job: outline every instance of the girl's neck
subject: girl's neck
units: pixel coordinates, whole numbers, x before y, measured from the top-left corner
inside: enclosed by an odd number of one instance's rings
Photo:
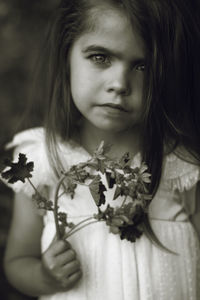
[[[110,156],[114,158],[118,158],[122,156],[125,152],[129,152],[130,156],[132,157],[140,151],[140,136],[141,130],[139,126],[134,128],[132,128],[123,132],[110,132],[102,130],[99,129],[89,125],[90,124],[84,124],[80,129],[80,144],[91,154],[93,153],[95,149],[96,149],[102,140],[106,143],[113,145],[110,152]]]

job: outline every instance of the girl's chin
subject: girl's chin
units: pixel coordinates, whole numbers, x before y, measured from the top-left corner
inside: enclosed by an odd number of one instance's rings
[[[112,121],[104,119],[99,119],[98,121],[98,118],[90,120],[82,118],[82,125],[81,127],[85,129],[90,131],[91,130],[97,134],[100,132],[107,134],[128,133],[126,132],[131,131],[135,128],[138,127],[138,122],[135,122],[133,121],[129,123],[130,122],[124,122],[127,120],[118,120]]]
[[[100,130],[100,131],[104,131],[106,133],[122,133],[126,132],[132,128],[133,128],[132,124],[131,126],[124,126],[124,124],[120,126],[119,125],[119,124],[114,126],[112,123],[112,125],[108,125],[102,124],[101,125],[97,125],[93,126],[96,127],[97,131]]]
[[[113,121],[103,120],[99,122],[95,122],[92,124],[98,128],[103,130],[107,130],[110,131],[110,130],[118,132],[129,130],[131,128],[135,127],[137,123],[135,122],[127,122],[127,120],[117,120]]]

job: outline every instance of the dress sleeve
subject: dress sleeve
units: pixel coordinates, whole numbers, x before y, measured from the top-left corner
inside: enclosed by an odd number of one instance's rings
[[[195,207],[194,212],[190,217],[191,222],[196,230],[198,234],[198,235],[200,239],[200,182],[199,180],[196,186],[195,193],[195,199],[196,199],[195,203]]]
[[[200,237],[200,181],[198,181],[191,189],[187,190],[184,191],[179,194],[180,195],[180,199],[185,210],[187,214],[189,219],[193,225],[197,232],[199,237]]]
[[[180,191],[181,192],[186,190],[190,190],[196,184],[200,178],[200,166],[196,164],[192,163],[190,163],[181,159],[174,154],[172,153],[166,157],[164,164],[164,167],[163,178],[168,186],[170,186],[171,189],[176,190],[176,189]]]
[[[14,162],[17,162],[19,153],[25,154],[27,158],[27,162],[34,162],[34,169],[32,173],[31,181],[36,188],[45,185],[49,186],[53,180],[53,172],[51,168],[48,160],[46,151],[45,142],[44,132],[43,128],[33,128],[35,129],[30,129],[19,133],[15,135],[12,141],[8,144],[6,146],[7,149],[14,148],[13,159]],[[4,180],[3,180],[15,193],[22,192],[29,196],[31,196],[35,193],[33,188],[25,178],[25,183],[18,181],[13,184],[9,184]]]
[[[172,153],[167,158],[166,156],[163,175],[163,179],[168,187],[170,189],[179,192],[180,200],[189,218],[197,212],[197,187],[199,186],[200,174],[200,166],[196,164],[190,163],[181,159]]]

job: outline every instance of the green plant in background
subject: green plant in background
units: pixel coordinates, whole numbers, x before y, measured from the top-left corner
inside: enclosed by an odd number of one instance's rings
[[[13,162],[9,159],[5,160],[5,165],[11,168],[2,172],[2,177],[12,183],[19,181],[25,182],[25,178],[29,182],[35,192],[33,198],[37,203],[39,209],[44,209],[50,211],[54,214],[55,225],[58,238],[66,239],[73,234],[84,227],[97,222],[104,222],[110,229],[110,233],[119,234],[121,239],[125,239],[133,242],[143,234],[143,222],[148,210],[152,197],[149,195],[147,187],[150,182],[150,175],[147,171],[147,167],[143,162],[139,168],[131,168],[129,154],[125,153],[119,160],[111,160],[107,154],[110,150],[110,146],[105,146],[103,141],[88,161],[74,165],[66,172],[63,172],[57,183],[55,192],[54,201],[44,198],[33,184],[31,180],[34,162],[27,162],[27,157],[23,154],[19,154],[18,162]],[[69,222],[67,212],[59,211],[59,197],[65,193],[69,195],[73,200],[78,185],[83,185],[88,188],[97,207],[97,212],[76,224]],[[105,192],[110,189],[114,189],[113,201],[119,198],[120,205],[113,207],[107,201]],[[106,178],[106,184],[103,183],[103,178]]]

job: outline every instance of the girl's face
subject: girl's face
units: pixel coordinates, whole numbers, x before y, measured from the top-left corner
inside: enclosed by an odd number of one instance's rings
[[[71,74],[70,74],[72,98],[76,106],[83,116],[84,123],[99,129],[114,132],[122,132],[139,124],[141,119],[144,75],[145,69],[145,49],[143,41],[135,30],[133,30],[125,14],[119,10],[108,7],[101,9],[99,8],[95,18],[93,29],[89,32],[82,34],[74,43],[71,50],[70,59],[70,66]]]

